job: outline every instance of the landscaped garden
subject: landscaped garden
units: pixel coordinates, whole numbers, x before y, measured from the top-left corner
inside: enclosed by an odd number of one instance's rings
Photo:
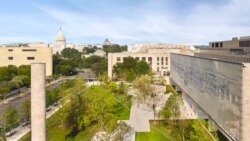
[[[198,119],[194,119],[196,120],[185,120],[175,121],[171,120],[167,121],[159,121],[155,124],[152,122],[150,122],[150,132],[140,132],[136,133],[136,141],[183,141],[183,137],[185,141],[218,141],[218,140],[222,141],[226,141],[226,140],[222,135],[217,132],[212,132],[208,133],[208,132],[204,127],[208,128],[208,122],[204,120]]]
[[[72,94],[69,99],[64,101],[69,101],[61,109],[49,118],[46,122],[47,141],[60,141],[64,140],[85,141],[89,141],[93,136],[96,132],[103,131],[113,131],[116,126],[117,120],[124,120],[129,119],[132,97],[128,96],[124,91],[120,89],[123,84],[120,85],[112,84],[113,86],[111,90],[109,83],[101,86],[94,86],[86,87],[78,84],[77,85],[78,81],[72,90]],[[30,141],[30,133],[23,137],[20,141]]]

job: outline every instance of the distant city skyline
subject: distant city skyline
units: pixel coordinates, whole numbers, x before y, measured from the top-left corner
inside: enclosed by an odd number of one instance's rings
[[[69,43],[101,43],[107,38],[114,43],[132,44],[135,43],[170,43],[199,44],[208,45],[208,41],[225,40],[230,39],[235,36],[245,36],[250,35],[250,8],[250,1],[248,0],[182,0],[101,0],[60,0],[62,1],[36,0],[33,1],[29,0],[10,0],[6,1],[0,1],[0,44],[6,43],[27,42],[35,42],[39,41],[49,43],[54,42],[56,34],[61,26]]]

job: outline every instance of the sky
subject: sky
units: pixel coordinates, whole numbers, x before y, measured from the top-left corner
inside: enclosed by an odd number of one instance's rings
[[[101,43],[107,38],[113,43],[129,44],[142,43],[173,43],[182,44],[207,45],[209,41],[225,40],[229,40],[233,37],[250,35],[250,0],[0,0],[0,44],[6,43],[29,42],[35,42],[39,41],[49,43],[54,42],[56,36],[61,26],[68,43]]]

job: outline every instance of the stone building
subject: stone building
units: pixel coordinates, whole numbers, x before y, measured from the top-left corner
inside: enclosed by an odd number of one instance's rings
[[[133,51],[117,53],[109,53],[108,56],[108,75],[112,80],[113,74],[113,66],[117,63],[121,63],[125,57],[129,57],[130,56],[140,61],[142,61],[141,60],[146,62],[150,65],[153,72],[161,75],[166,76],[169,74],[170,68],[170,53],[180,53],[193,55],[194,53],[194,49],[192,46],[184,45],[164,44],[144,44],[146,45],[137,46],[135,46],[140,48],[134,49],[133,50]]]
[[[28,44],[20,44],[6,45],[0,46],[0,66],[4,66],[13,65],[19,67],[17,66],[24,65],[31,65],[31,63],[45,63],[46,65],[46,76],[51,76],[52,74],[52,48],[50,48],[48,44],[40,43],[30,43]]]

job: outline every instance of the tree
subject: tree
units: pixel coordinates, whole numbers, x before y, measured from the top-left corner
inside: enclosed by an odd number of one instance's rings
[[[147,63],[143,61],[139,61],[139,62],[135,59],[129,56],[129,57],[124,58],[122,63],[117,63],[117,64],[113,66],[113,74],[116,79],[125,79],[127,81],[133,81],[136,77],[137,76],[148,74],[150,74],[150,67]]]
[[[101,127],[103,129],[112,130],[112,129],[116,123],[116,116],[114,115],[115,109],[116,105],[117,107],[118,102],[110,95],[108,90],[103,88],[102,86],[91,86],[88,90],[84,95],[86,110],[83,119],[83,125],[86,126],[87,126],[93,123],[93,122],[97,122]]]
[[[127,46],[125,45],[126,46],[121,46],[117,44],[112,44],[114,45],[103,45],[103,50],[107,53],[111,53],[118,52],[127,51]]]
[[[8,93],[10,91],[10,87],[8,82],[7,81],[4,81],[0,82],[0,99],[3,99],[6,93]]]
[[[132,69],[130,69],[126,71],[125,74],[125,80],[129,81],[133,81],[136,77],[136,72]]]
[[[18,71],[18,75],[24,75],[30,77],[30,72],[31,68],[30,70],[30,65],[21,65],[20,67],[19,65]]]
[[[73,48],[66,48],[62,50],[61,55],[65,58],[70,58],[68,59],[79,57],[81,57],[81,53],[77,50]]]
[[[0,81],[8,81],[12,78],[9,77],[8,68],[6,67],[0,67]]]
[[[150,69],[150,66],[144,61],[139,61],[136,65],[135,69],[137,74],[140,75],[144,75],[148,73],[149,73]]]
[[[4,112],[3,115],[3,120],[4,126],[6,131],[8,131],[12,129],[18,125],[19,119],[18,113],[16,109],[14,107],[10,106],[8,106]]]
[[[83,114],[84,110],[84,102],[82,96],[82,94],[85,89],[84,81],[82,78],[78,77],[79,78],[76,78],[74,87],[69,91],[70,95],[69,102],[69,104],[67,104],[64,110],[63,120],[64,124],[65,127],[69,128],[69,135],[75,135],[81,128],[81,121]]]
[[[151,83],[151,77],[146,75],[144,75],[142,76],[137,78],[133,81],[133,85],[138,91],[139,92],[137,96],[138,96],[138,100],[144,103],[146,103],[146,97],[151,95],[153,92],[153,87]]]
[[[97,47],[95,46],[93,47],[87,47],[83,48],[83,53],[86,54],[94,53],[97,49]]]
[[[26,122],[30,122],[31,114],[31,104],[29,100],[25,100],[27,101],[23,101],[21,107],[21,117],[22,121]]]

